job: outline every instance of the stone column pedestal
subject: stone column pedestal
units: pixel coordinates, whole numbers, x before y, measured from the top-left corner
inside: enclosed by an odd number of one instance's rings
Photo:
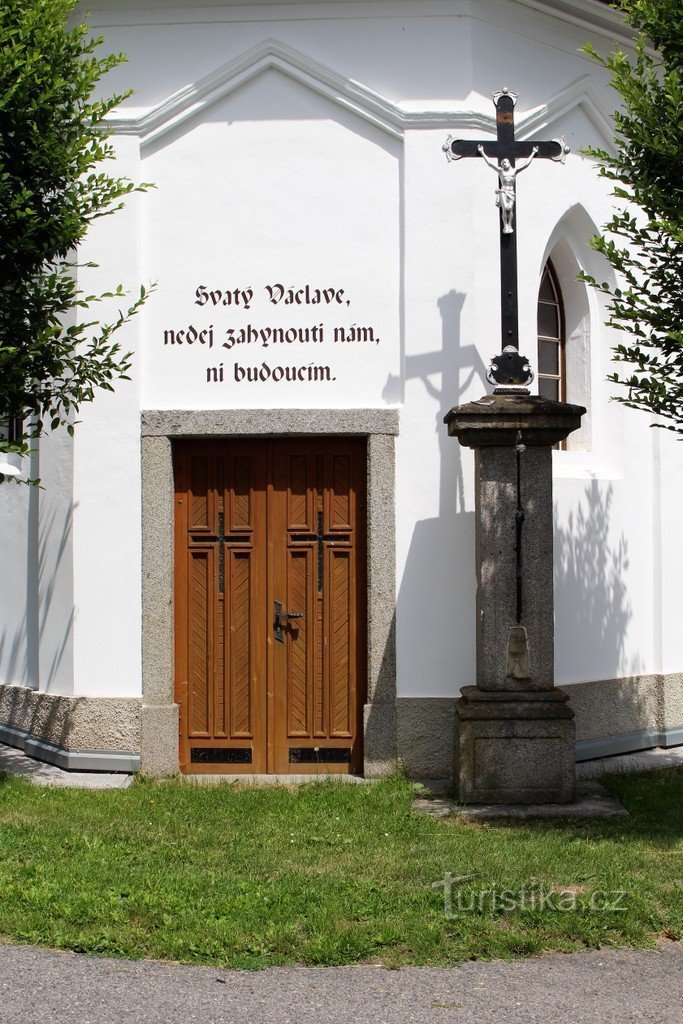
[[[512,804],[567,803],[575,799],[575,728],[566,693],[554,687],[552,447],[579,427],[584,408],[517,393],[493,395],[451,410],[445,418],[450,435],[475,451],[477,606],[477,685],[465,687],[456,703],[455,783],[460,803]],[[521,618],[517,623],[516,537],[517,477],[516,443],[519,431],[524,450],[521,456],[521,496],[523,509]]]

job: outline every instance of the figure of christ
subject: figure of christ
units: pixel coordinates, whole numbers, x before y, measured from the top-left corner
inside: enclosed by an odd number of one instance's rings
[[[538,146],[534,146],[531,154],[528,159],[515,168],[512,167],[508,158],[503,158],[499,165],[487,156],[481,144],[477,148],[479,154],[488,166],[495,170],[498,174],[500,187],[496,191],[496,205],[500,208],[503,234],[513,234],[512,219],[516,197],[515,190],[515,184],[516,176],[529,166],[538,151]]]

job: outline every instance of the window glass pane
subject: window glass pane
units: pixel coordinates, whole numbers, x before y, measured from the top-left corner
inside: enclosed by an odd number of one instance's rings
[[[22,435],[23,427],[23,421],[21,417],[10,419],[7,433],[9,442],[12,443],[19,441]]]
[[[559,327],[558,306],[543,302],[538,302],[538,334],[553,337],[559,337]]]
[[[546,398],[559,401],[559,381],[556,379],[539,377],[539,395]]]
[[[539,300],[543,300],[551,302],[555,302],[557,301],[550,276],[548,270],[546,269],[543,274],[539,291]]]
[[[539,350],[538,354],[539,362],[539,373],[544,374],[548,374],[559,375],[559,343],[552,341],[539,340]]]

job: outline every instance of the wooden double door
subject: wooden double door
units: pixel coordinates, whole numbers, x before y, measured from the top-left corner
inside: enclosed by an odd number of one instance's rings
[[[366,447],[362,438],[294,438],[277,440],[182,441],[174,449],[175,491],[175,599],[176,699],[180,706],[180,764],[183,772],[266,773],[358,772],[362,765],[362,708],[365,695],[365,505]]]

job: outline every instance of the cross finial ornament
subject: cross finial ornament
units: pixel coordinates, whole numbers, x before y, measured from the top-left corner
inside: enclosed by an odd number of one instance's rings
[[[454,139],[449,135],[443,147],[449,162],[466,157],[479,157],[499,175],[495,201],[500,211],[501,315],[502,339],[502,352],[493,359],[487,374],[489,381],[497,385],[496,391],[525,391],[533,376],[528,362],[519,352],[517,280],[516,215],[516,180],[518,175],[529,166],[534,159],[550,159],[564,164],[569,149],[563,137],[546,142],[520,141],[515,140],[514,109],[518,94],[505,87],[492,95],[496,111],[496,140],[466,140]],[[516,159],[524,160],[516,167]]]

